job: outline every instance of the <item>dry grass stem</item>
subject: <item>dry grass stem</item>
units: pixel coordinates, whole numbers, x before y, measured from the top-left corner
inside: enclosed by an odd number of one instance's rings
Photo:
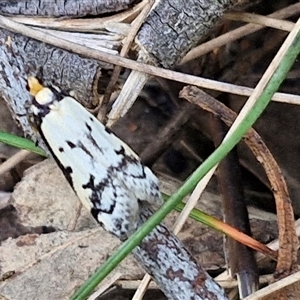
[[[247,101],[238,115],[235,121],[230,128],[224,139],[225,142],[228,138],[237,127],[241,124],[245,117],[250,111],[261,95],[274,73],[277,69],[282,59],[286,53],[293,42],[300,28],[300,18],[295,25],[293,30],[290,33],[282,45],[272,61],[253,91],[253,92]]]
[[[223,16],[227,19],[237,21],[242,21],[244,22],[257,24],[261,25],[265,27],[270,27],[290,32],[294,27],[295,24],[293,22],[277,19],[255,14],[239,12],[234,12],[230,13],[227,13]]]
[[[180,145],[195,158],[195,160],[199,162],[200,163],[204,162],[203,161],[203,159],[194,151],[190,145],[183,140],[180,140]]]
[[[252,88],[245,87],[232,84],[224,83],[195,76],[185,74],[141,63],[135,61],[92,49],[84,46],[55,37],[50,34],[46,34],[36,29],[33,29],[29,27],[15,22],[5,17],[0,16],[0,27],[19,33],[66,50],[81,55],[110,63],[156,76],[204,88],[245,96],[250,96],[253,92]],[[272,100],[292,104],[300,104],[300,96],[281,93],[275,93]]]
[[[136,19],[132,22],[130,31],[126,37],[123,42],[123,46],[120,52],[120,57],[124,57],[126,56],[135,37],[142,24],[145,20],[151,9],[154,3],[154,1],[153,0],[149,1],[148,0],[141,2],[145,4],[143,9]],[[100,116],[99,116],[101,121],[103,121],[107,113],[107,105],[109,102],[109,100],[117,82],[119,75],[121,71],[121,67],[117,65],[115,65],[114,69],[107,87],[105,93],[100,111],[101,111]],[[126,98],[125,101],[127,100]]]
[[[142,280],[139,284],[137,288],[133,297],[132,296],[132,300],[142,300],[146,292],[146,291],[151,283],[151,276],[149,274],[145,274],[145,275]]]

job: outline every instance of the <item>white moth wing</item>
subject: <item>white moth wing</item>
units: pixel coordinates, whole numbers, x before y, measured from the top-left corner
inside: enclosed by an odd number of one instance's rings
[[[150,169],[142,165],[137,155],[123,142],[110,132],[92,115],[71,97],[65,97],[60,101],[50,105],[51,110],[41,120],[41,130],[52,151],[61,164],[66,176],[69,180],[78,196],[86,207],[95,212],[94,217],[105,226],[106,230],[110,231],[117,235],[122,235],[132,226],[135,231],[138,214],[138,200],[147,201],[152,204],[159,205],[163,202],[158,187],[158,181]]]

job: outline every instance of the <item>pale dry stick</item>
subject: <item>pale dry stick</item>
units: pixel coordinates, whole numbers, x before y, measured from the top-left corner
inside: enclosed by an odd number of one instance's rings
[[[286,287],[292,284],[296,283],[300,281],[300,272],[297,272],[280,280],[259,290],[256,292],[245,298],[242,299],[245,300],[259,300],[263,298],[263,297],[271,294],[277,291],[279,291],[285,287]]]
[[[96,34],[78,33],[55,30],[40,28],[39,30],[46,34],[50,34],[59,38],[72,42],[76,42],[76,44],[85,46],[95,50],[104,52],[109,53],[113,55],[119,55],[118,48],[121,47],[122,40],[127,34],[129,30],[129,25],[125,24],[124,25],[118,34],[110,32],[100,32]]]
[[[191,148],[193,147],[191,147],[183,140],[181,140],[180,143],[186,150],[188,152],[200,163],[204,162],[203,161],[203,159]]]
[[[230,13],[226,13],[226,19],[237,21],[242,21],[248,23],[252,23],[264,26],[265,27],[270,27],[289,32],[294,28],[295,23],[289,21],[272,18],[266,16],[248,13],[240,12],[234,12]]]
[[[151,76],[145,73],[134,70],[132,70],[129,75],[124,84],[120,93],[117,98],[114,102],[110,111],[106,119],[106,127],[110,127],[126,114],[132,106],[141,92],[145,85],[149,80]],[[140,54],[143,51],[140,51],[139,55],[137,59],[139,62],[140,60],[144,63],[148,62],[144,60],[145,56]]]
[[[243,96],[250,96],[253,92],[252,88],[225,83],[199,77],[169,70],[141,63],[135,61],[92,49],[81,45],[58,38],[50,34],[46,34],[36,29],[31,28],[22,24],[17,23],[5,17],[0,16],[0,27],[19,33],[32,38],[66,50],[74,53],[105,62],[118,65],[126,68],[131,69],[172,80],[209,89],[211,89]],[[275,101],[300,105],[300,96],[281,93],[275,93],[271,100]]]
[[[131,28],[128,34],[124,40],[124,43],[122,48],[120,52],[120,57],[124,57],[126,56],[135,37],[138,31],[152,8],[155,1],[153,0],[148,1],[148,0],[141,1],[144,5],[143,9],[139,15],[132,23]],[[107,112],[107,105],[108,103],[114,87],[118,79],[119,75],[121,71],[121,67],[117,65],[116,64],[113,71],[109,82],[106,88],[106,90],[102,103],[102,107],[100,110],[100,115],[98,115],[98,117],[102,122],[105,117]]]
[[[183,64],[195,59],[201,56],[210,52],[215,49],[228,44],[242,37],[255,32],[264,28],[264,26],[251,24],[246,25],[241,27],[233,30],[217,37],[211,40],[196,47],[189,52],[185,56],[179,64]],[[300,2],[292,5],[271,14],[267,16],[269,17],[278,19],[282,19],[298,14],[300,11]],[[226,18],[226,12],[223,17]]]
[[[188,218],[191,212],[197,203],[207,185],[214,173],[217,167],[217,165],[209,171],[197,185],[196,187],[189,198],[183,210],[182,210],[173,227],[173,232],[176,236],[182,228],[184,224]],[[141,282],[132,299],[133,300],[141,300],[144,295],[149,284],[151,280],[151,276],[148,274],[146,274]]]
[[[300,29],[300,20],[299,18],[293,29],[289,34],[270,64],[253,91],[253,92],[239,113],[236,119],[230,128],[222,142],[226,141],[243,121],[246,116],[251,110],[261,95],[274,73],[277,69],[282,59],[289,49],[295,38]]]
[[[139,286],[141,282],[140,280],[126,280],[120,279],[122,280],[117,280],[115,284],[120,286],[124,289],[136,290]],[[237,283],[238,284],[236,279],[230,279],[226,280],[220,280],[216,282],[222,287],[226,289],[231,289],[237,287]],[[260,284],[267,284],[274,280],[273,275],[271,274],[266,274],[268,275],[264,275],[260,276],[259,281]],[[148,287],[148,289],[158,289],[158,288],[157,284],[153,281],[152,280]]]
[[[13,155],[3,163],[0,166],[0,176],[4,174],[14,167],[19,163],[22,161],[31,154],[31,152],[27,150],[21,150],[19,151]]]
[[[139,29],[149,13],[153,6],[155,2],[155,0],[146,0],[142,1],[143,6],[144,5],[142,10],[138,17],[132,22],[130,31],[129,32],[127,37],[125,38],[123,46],[120,52],[120,56],[124,56],[127,54],[130,47]]]
[[[111,287],[122,275],[120,272],[116,272],[111,276],[107,276],[101,283],[99,287],[93,294],[89,296],[87,300],[95,300]]]
[[[148,287],[150,284],[151,280],[151,276],[147,273],[146,273],[137,288],[134,295],[133,296],[131,300],[142,300]]]
[[[141,283],[141,280],[125,280],[121,279],[121,280],[116,281],[116,285],[118,285],[125,289],[133,290],[137,290],[139,287]],[[148,287],[148,289],[159,289],[159,288],[155,282],[153,281],[152,280]]]
[[[144,5],[145,4],[141,2],[136,5],[130,9],[108,17],[95,18],[89,19],[91,18],[67,19],[63,19],[47,17],[41,17],[37,16],[33,17],[25,16],[12,16],[8,18],[16,22],[28,25],[55,29],[67,31],[86,32],[97,32],[101,29],[105,29],[108,24],[125,22],[130,19],[136,16],[141,10]]]
[[[37,264],[41,262],[48,257],[50,257],[60,250],[66,249],[69,246],[77,242],[87,238],[95,234],[97,234],[103,229],[99,227],[96,228],[92,229],[88,231],[88,233],[78,237],[74,238],[59,246],[55,247],[48,252],[40,256],[40,257],[17,270],[15,270],[14,276],[10,278],[16,279],[14,278],[19,275],[20,275]],[[11,279],[9,278],[4,282],[3,286],[5,286],[10,280]]]

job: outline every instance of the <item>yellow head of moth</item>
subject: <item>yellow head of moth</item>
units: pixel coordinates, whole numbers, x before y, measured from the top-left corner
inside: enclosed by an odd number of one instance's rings
[[[37,78],[33,77],[28,77],[28,81],[29,93],[33,96],[35,97],[39,91],[40,92],[43,88],[45,88],[38,80]]]
[[[55,98],[53,92],[50,88],[43,85],[42,85],[36,77],[29,77],[28,80],[28,88],[29,92],[35,99],[35,101],[41,105],[48,105],[52,103],[54,105],[53,100],[55,100]],[[55,105],[52,107],[54,108],[56,106]]]

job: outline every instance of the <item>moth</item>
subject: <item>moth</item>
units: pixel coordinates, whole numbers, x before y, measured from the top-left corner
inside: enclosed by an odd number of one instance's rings
[[[146,201],[152,205],[157,206],[161,205],[163,201],[159,189],[159,183],[157,178],[148,167],[144,166],[136,153],[127,145],[117,137],[73,98],[68,95],[55,86],[44,86],[34,77],[28,77],[28,89],[33,98],[31,109],[34,121],[41,136],[73,189],[84,206],[88,208],[93,216],[107,231],[124,240],[136,230],[139,216],[139,202]]]

